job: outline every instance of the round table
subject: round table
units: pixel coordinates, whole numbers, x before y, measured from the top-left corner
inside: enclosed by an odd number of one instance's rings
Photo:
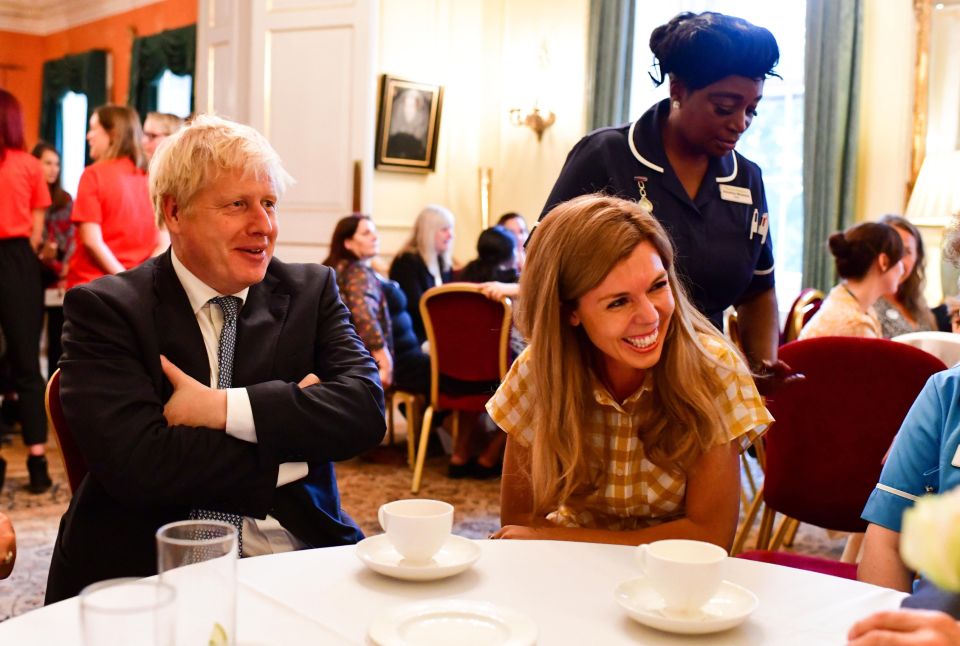
[[[366,633],[371,622],[388,607],[414,601],[451,598],[488,601],[516,609],[532,618],[539,627],[539,645],[673,645],[690,643],[693,637],[659,632],[632,621],[614,600],[614,588],[622,581],[639,576],[631,547],[548,541],[502,541],[478,540],[482,555],[472,569],[451,578],[433,582],[411,582],[392,579],[369,571],[356,556],[354,546],[309,550],[245,559],[238,563],[238,631],[240,644],[367,644]],[[875,611],[899,607],[903,593],[858,582],[753,561],[727,559],[724,578],[752,590],[760,598],[760,606],[744,624],[726,632],[695,638],[697,644],[754,645],[816,645],[845,644],[845,634],[853,622]],[[78,602],[75,598],[24,614],[0,624],[0,644],[55,644],[62,646],[80,643]]]

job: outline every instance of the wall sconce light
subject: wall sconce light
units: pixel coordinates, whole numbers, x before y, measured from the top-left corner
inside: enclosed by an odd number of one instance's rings
[[[517,126],[529,126],[536,134],[538,141],[541,141],[543,132],[555,122],[556,116],[551,110],[543,111],[538,107],[535,106],[525,114],[523,110],[518,108],[510,110],[511,122]]]

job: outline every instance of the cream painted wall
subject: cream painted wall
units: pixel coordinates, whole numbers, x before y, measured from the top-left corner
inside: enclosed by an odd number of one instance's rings
[[[445,85],[436,172],[425,174],[374,171],[372,213],[380,229],[384,255],[393,255],[405,239],[419,210],[429,202],[449,206],[457,218],[455,257],[463,263],[475,256],[475,241],[485,224],[480,221],[478,172],[482,166],[492,169],[491,217],[512,209],[521,212],[533,224],[568,152],[584,131],[584,93],[588,0],[381,0],[377,73]],[[539,144],[531,130],[511,125],[508,110],[530,104],[535,99],[559,115]]]
[[[915,50],[914,17],[911,0],[865,0],[864,19],[864,45],[860,105],[856,221],[872,220],[886,213],[904,213],[910,160]]]

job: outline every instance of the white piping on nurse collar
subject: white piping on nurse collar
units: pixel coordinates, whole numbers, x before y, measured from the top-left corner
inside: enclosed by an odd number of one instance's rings
[[[738,171],[738,163],[737,156],[735,151],[731,151],[730,153],[733,157],[733,172],[729,176],[723,177],[717,177],[716,182],[720,183],[724,183],[729,182],[736,178]]]
[[[639,162],[651,169],[664,174],[664,168],[644,158],[637,149],[634,142],[634,135],[635,129],[640,120],[638,119],[632,123],[628,132],[628,144],[631,152]],[[733,172],[729,176],[716,178],[716,182],[721,183],[729,182],[736,178],[738,173],[738,161],[735,151],[730,151],[733,158]]]
[[[664,168],[647,160],[642,156],[641,156],[634,143],[634,132],[639,120],[633,122],[628,132],[628,142],[630,150],[639,162],[651,169],[664,174]]]

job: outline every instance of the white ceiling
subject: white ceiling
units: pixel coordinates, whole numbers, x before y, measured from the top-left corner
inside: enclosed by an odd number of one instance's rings
[[[0,30],[43,35],[51,33],[151,4],[158,0],[0,0]]]

